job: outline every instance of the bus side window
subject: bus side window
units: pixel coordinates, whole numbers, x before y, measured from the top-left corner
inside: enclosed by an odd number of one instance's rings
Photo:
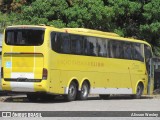
[[[88,51],[87,46],[87,38],[88,37],[84,36],[83,45],[83,55],[87,55],[88,52],[86,51]]]
[[[104,44],[104,48],[106,52],[106,56],[104,57],[109,57],[109,53],[108,42],[110,40],[106,39],[105,38]]]
[[[101,38],[97,38],[98,40],[97,44],[99,45],[97,45],[98,49],[98,56],[107,57],[107,53],[106,44],[105,40]]]
[[[62,42],[61,46],[62,45],[61,47],[62,51],[62,53],[67,53],[67,54],[71,53],[70,39],[69,34],[63,33],[61,33]]]
[[[124,49],[123,51],[124,42],[118,42],[118,45],[117,56],[118,54],[117,58],[123,59],[124,57]]]
[[[121,58],[120,51],[121,42],[117,41],[112,40],[114,41],[109,41],[110,57],[113,58]]]
[[[61,52],[61,44],[60,39],[61,41],[60,36],[60,34],[55,32],[52,32],[51,35],[51,46],[52,50],[54,50],[56,52]]]
[[[137,43],[133,43],[133,58],[134,60],[138,60],[144,62],[144,59],[142,49],[141,44]]]
[[[70,35],[71,43],[71,53],[79,55],[82,54],[83,50],[83,43],[82,45],[83,41],[83,37],[78,35]]]
[[[127,42],[125,42],[123,46],[124,52],[124,59],[132,59],[132,53],[131,50],[132,52],[131,44]]]
[[[111,58],[115,57],[113,55],[112,45],[112,41],[110,40],[109,40],[108,45],[109,53],[109,57]]]
[[[97,49],[97,42],[96,38],[92,37],[87,37],[86,46],[86,51],[87,55],[92,56],[98,56]]]

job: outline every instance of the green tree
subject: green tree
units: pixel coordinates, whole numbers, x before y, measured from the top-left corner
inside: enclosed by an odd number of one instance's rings
[[[111,7],[115,15],[114,14],[114,18],[113,18],[111,23],[112,27],[112,31],[119,33],[122,36],[137,36],[140,22],[141,14],[141,3],[134,0],[104,0],[104,1],[106,5]]]
[[[141,37],[139,38],[144,39],[145,39],[152,44],[154,52],[156,55],[160,56],[160,33],[159,35],[160,29],[160,1],[158,0],[152,0],[152,1],[144,5],[143,9],[144,9],[143,15],[144,19],[142,20],[144,20],[140,26],[140,30],[141,34],[140,32]]]
[[[104,5],[103,1],[99,0],[86,0],[82,2],[79,2],[78,0],[77,4],[74,4],[74,6],[69,8],[64,11],[65,15],[65,23],[66,23],[68,27],[82,27],[96,29],[105,30],[105,29],[109,30],[109,24],[108,24],[111,20],[112,17],[114,13],[113,13],[112,9],[109,8],[111,7],[104,6]]]
[[[109,29],[108,25],[109,26],[110,26],[107,21],[111,21],[111,17],[113,16],[113,11],[110,7],[104,6],[104,5],[103,1],[99,0],[87,0],[83,1],[78,0],[74,1],[69,4],[69,3],[63,0],[52,0],[48,1],[44,0],[37,0],[33,2],[28,6],[26,6],[22,7],[22,12],[19,18],[21,20],[17,20],[19,21],[18,24],[20,23],[25,24],[23,23],[30,24],[42,24],[53,25],[57,27],[65,27],[63,26],[72,27],[82,27],[98,29],[105,30],[106,28]]]
[[[10,13],[12,14],[4,14],[0,12],[0,32],[4,32],[3,31],[6,26],[13,25],[16,18],[15,14]]]
[[[63,0],[48,0],[50,1],[42,0],[37,0],[33,2],[29,5],[23,6],[22,8],[22,12],[18,18],[19,19],[17,23],[18,24],[45,24],[47,25],[52,24],[58,27],[60,24],[62,28],[64,26],[62,21],[63,19],[63,12],[66,8],[67,7],[68,7],[67,3]]]

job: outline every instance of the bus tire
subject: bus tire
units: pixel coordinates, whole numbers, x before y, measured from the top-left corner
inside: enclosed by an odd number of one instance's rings
[[[74,101],[76,99],[77,91],[77,86],[75,82],[71,82],[69,86],[68,94],[66,95],[64,95],[65,100],[69,102],[70,101]]]
[[[143,92],[143,84],[141,83],[139,83],[137,87],[136,94],[131,96],[133,97],[132,98],[136,99],[140,99]]]
[[[87,82],[85,81],[84,81],[81,88],[81,91],[78,91],[77,98],[79,100],[87,100],[89,92],[89,86]]]
[[[100,99],[104,99],[105,100],[109,98],[111,96],[108,94],[101,94],[99,95]]]

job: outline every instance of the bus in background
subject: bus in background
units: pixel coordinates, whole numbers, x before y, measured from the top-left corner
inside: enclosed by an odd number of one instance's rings
[[[17,26],[10,26],[5,29],[5,39],[3,43],[2,58],[2,89],[5,91],[25,92],[29,100],[35,100],[39,98],[43,98],[45,94],[59,95],[63,95],[67,101],[72,101],[77,99],[82,100],[86,100],[89,94],[99,94],[100,98],[107,99],[112,94],[122,94],[131,95],[135,98],[139,98],[143,95],[153,92],[153,79],[148,76],[151,72],[149,61],[152,56],[151,46],[147,42],[128,38],[123,38],[114,33],[110,33],[82,28],[65,28],[61,29],[53,27],[47,26],[19,25]]]

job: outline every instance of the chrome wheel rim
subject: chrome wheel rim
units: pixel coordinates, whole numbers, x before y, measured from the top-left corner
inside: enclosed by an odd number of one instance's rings
[[[85,97],[88,95],[88,89],[87,85],[83,85],[82,90],[82,96]]]
[[[71,85],[69,89],[69,95],[72,97],[74,97],[76,93],[76,87],[72,85]]]
[[[138,86],[137,89],[137,95],[140,95],[141,93],[141,86]]]

